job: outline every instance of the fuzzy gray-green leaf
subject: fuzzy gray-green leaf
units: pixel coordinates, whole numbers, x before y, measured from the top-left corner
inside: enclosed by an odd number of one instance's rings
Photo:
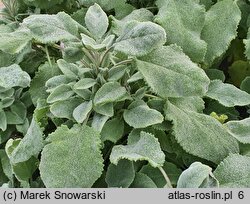
[[[208,97],[218,101],[221,104],[227,107],[242,106],[249,105],[250,103],[250,94],[249,94],[246,92],[242,91],[236,87],[230,84],[223,83],[222,81],[218,80],[214,80],[210,83],[208,91],[206,95]]]
[[[31,79],[28,73],[24,72],[19,65],[15,64],[12,65],[8,67],[4,67],[0,68],[0,87],[6,88],[6,89],[14,87],[22,87],[24,88],[29,86],[30,84]]]
[[[205,62],[206,66],[210,67],[213,63],[213,62],[224,54],[228,48],[232,40],[236,37],[237,33],[237,29],[241,18],[241,12],[237,5],[236,1],[230,0],[223,0],[219,1],[215,4],[207,11],[206,16],[204,28],[203,27],[201,38],[206,41],[208,45],[206,54],[204,62]]]
[[[127,92],[125,88],[121,86],[118,82],[109,82],[105,84],[97,91],[97,92],[94,98],[94,105],[102,105],[108,103],[117,102],[124,99],[127,95]]]
[[[153,167],[158,167],[163,166],[165,160],[165,156],[160,147],[160,145],[158,141],[154,136],[150,134],[145,132],[141,132],[139,141],[135,143],[128,145],[124,146],[122,145],[114,146],[111,153],[110,158],[111,163],[117,165],[120,159],[127,159],[131,161],[145,160],[149,162]]]
[[[117,40],[114,46],[116,51],[118,51],[128,55],[138,56],[142,56],[146,55],[152,51],[153,50],[165,44],[166,40],[166,34],[163,28],[160,26],[151,22],[142,22],[132,21],[126,25],[126,27],[121,35]]]
[[[236,154],[232,154],[225,159],[219,164],[214,172],[215,177],[217,178],[220,184],[220,187],[225,188],[249,188],[250,186],[250,157],[238,155]]]
[[[180,48],[174,45],[158,48],[152,52],[148,55],[136,61],[137,67],[142,74],[145,80],[152,89],[156,93],[165,98],[170,97],[176,97],[201,96],[205,95],[210,81],[203,70],[194,63],[182,52]]]
[[[101,142],[99,134],[91,128],[87,126],[75,125],[70,129],[66,126],[62,126],[58,128],[54,133],[50,134],[47,140],[49,143],[44,148],[42,152],[41,161],[39,168],[41,173],[41,177],[46,187],[51,188],[72,188],[76,187],[81,188],[88,188],[92,186],[97,179],[101,176],[103,169],[103,160],[100,149],[101,147]]]
[[[173,134],[178,142],[186,152],[218,164],[221,161],[231,153],[239,153],[239,147],[237,142],[235,138],[229,134],[223,125],[215,119],[210,116],[192,111],[182,109],[168,102],[166,106],[165,112],[167,120],[173,121]]]
[[[226,128],[227,128],[229,133],[236,138],[239,142],[243,143],[250,144],[250,118],[246,118],[246,119],[238,121],[230,121],[225,124]]]
[[[94,4],[93,6],[89,7],[85,17],[85,23],[88,29],[95,38],[98,39],[102,38],[102,37],[106,32],[109,24],[107,15],[106,14],[98,4]]]
[[[206,51],[206,42],[201,39],[201,32],[203,28],[205,20],[205,8],[199,4],[199,0],[158,0],[156,3],[159,9],[159,11],[156,16],[155,21],[162,26],[165,30],[167,34],[168,38],[168,44],[176,44],[180,46],[183,50],[193,61],[198,62],[202,62],[204,58]]]
[[[207,187],[214,188],[219,186],[219,184],[217,180],[215,178],[212,173],[212,168],[199,162],[193,162],[195,163],[191,164],[189,168],[182,172],[182,173],[179,178],[177,185],[177,188],[192,188]],[[208,186],[204,186],[204,183],[208,184],[206,185]]]
[[[130,106],[134,106],[126,110],[125,109],[123,116],[126,123],[135,128],[144,128],[153,125],[158,124],[163,122],[164,118],[162,114],[156,110],[154,109],[149,108],[147,104],[145,103],[137,104],[136,106],[137,101]]]

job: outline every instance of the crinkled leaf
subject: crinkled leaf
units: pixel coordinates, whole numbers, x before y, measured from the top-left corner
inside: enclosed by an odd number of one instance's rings
[[[39,125],[35,119],[33,119],[31,123],[27,133],[24,137],[19,144],[12,153],[10,159],[12,164],[14,164],[27,161],[28,160],[33,156],[37,156],[43,147],[44,146],[43,139],[43,133]]]
[[[50,188],[54,187],[55,188],[70,188],[74,187],[83,188],[88,188],[92,186],[97,179],[101,176],[103,169],[103,160],[100,149],[101,145],[100,135],[90,127],[86,126],[75,125],[70,129],[66,126],[62,126],[58,128],[54,133],[50,134],[47,140],[49,143],[44,148],[42,152],[41,161],[39,168],[40,169],[41,177],[46,187]]]
[[[241,12],[237,5],[236,1],[230,0],[223,0],[219,1],[215,4],[207,11],[206,15],[205,24],[201,34],[202,39],[206,41],[208,45],[206,54],[204,62],[208,67],[211,66],[214,61],[225,53],[229,46],[232,40],[236,37],[237,33],[237,28],[239,24],[241,17]]]
[[[147,55],[149,53],[153,50],[165,44],[166,40],[166,34],[163,28],[158,25],[151,22],[140,22],[134,21],[127,24],[126,27],[121,35],[117,40],[114,46],[116,51],[118,51],[128,55],[141,56]]]
[[[168,39],[168,43],[172,44],[176,44],[180,46],[183,50],[193,61],[198,62],[202,62],[204,58],[206,51],[206,42],[201,39],[201,33],[204,25],[205,19],[205,8],[199,4],[199,0],[158,0],[156,3],[159,9],[159,11],[154,21],[162,26],[165,30],[167,34]]]
[[[20,30],[10,33],[0,33],[0,50],[10,54],[17,54],[19,53],[30,44],[32,38],[27,30]]]
[[[156,124],[162,123],[164,119],[164,118],[161,113],[154,109],[149,108],[147,104],[145,103],[139,103],[136,102],[132,103],[128,110],[125,110],[123,116],[126,123],[135,128],[143,128]]]
[[[230,84],[223,83],[222,81],[218,80],[214,80],[210,83],[208,91],[206,95],[208,97],[216,100],[221,104],[227,107],[242,106],[244,106],[250,104],[250,94],[249,94],[246,92],[242,91],[236,87]]]
[[[219,164],[214,172],[215,177],[217,178],[220,184],[220,187],[229,188],[249,188],[250,186],[250,157],[238,155],[236,154],[232,154],[225,159]]]
[[[220,122],[210,116],[179,108],[169,102],[168,102],[166,106],[165,113],[167,120],[173,121],[173,134],[178,142],[186,152],[218,164],[221,161],[231,153],[239,153],[239,147],[237,142],[227,131]]]
[[[105,84],[97,91],[97,92],[94,98],[94,105],[100,105],[115,102],[117,102],[124,99],[127,95],[127,92],[125,88],[121,86],[118,82],[109,82]]]
[[[116,143],[118,140],[122,138],[124,131],[124,121],[117,118],[113,118],[115,119],[110,120],[107,122],[105,124],[101,132],[101,139],[103,142],[106,141],[110,141],[114,143]]]
[[[74,109],[73,114],[74,119],[79,123],[83,123],[84,121],[90,113],[92,109],[93,105],[92,106],[92,101],[87,101],[82,103]]]
[[[246,118],[246,119],[238,121],[230,121],[225,124],[226,128],[228,128],[228,132],[233,136],[240,142],[243,143],[250,144],[250,118]]]
[[[219,183],[218,182],[215,178],[212,173],[212,168],[199,162],[194,162],[189,168],[184,171],[183,171],[178,180],[177,187],[178,188],[192,188],[207,187],[212,188],[218,187]]]
[[[109,24],[107,15],[106,14],[98,4],[94,4],[93,6],[89,7],[85,17],[85,23],[88,29],[95,38],[98,39],[102,38],[102,37],[106,32]]]
[[[54,15],[43,14],[37,15],[32,15],[24,19],[22,26],[23,26],[29,29],[33,37],[36,40],[40,42],[45,44],[58,42],[64,40],[75,40],[78,38],[75,36],[78,32],[78,27],[76,22],[67,14],[63,12],[59,12],[61,13]]]
[[[141,132],[139,141],[133,144],[127,145],[126,146],[120,145],[114,146],[111,153],[110,158],[111,163],[117,165],[120,159],[127,159],[132,161],[145,160],[149,162],[153,167],[158,167],[163,166],[165,160],[165,156],[160,147],[160,145],[158,141],[154,136],[150,134],[145,132]]]
[[[194,63],[182,52],[180,48],[174,45],[170,45],[172,46],[163,47],[156,50],[152,52],[148,55],[136,61],[137,67],[150,87],[152,88],[154,92],[165,98],[168,97],[176,97],[199,96],[204,96],[210,81],[203,70]]]
[[[108,185],[108,187],[127,188],[128,188],[133,181],[135,177],[135,171],[134,167],[133,162],[126,160],[120,160],[117,165],[111,164],[109,166],[107,171],[105,180]]]
[[[0,68],[0,87],[8,89],[14,87],[22,87],[24,88],[29,86],[30,84],[31,79],[30,77],[26,72],[22,71],[21,67],[19,66],[20,65],[14,64],[8,67],[4,67]]]
[[[66,100],[70,98],[74,93],[72,90],[71,86],[70,85],[66,85],[65,84],[61,85],[54,89],[52,93],[48,96],[47,101],[49,103],[54,103],[54,102]]]

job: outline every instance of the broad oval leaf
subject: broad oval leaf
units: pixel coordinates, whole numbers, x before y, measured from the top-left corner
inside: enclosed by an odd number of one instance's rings
[[[90,6],[86,14],[85,19],[85,23],[88,29],[93,36],[97,39],[99,39],[103,37],[103,36],[106,32],[108,28],[109,22],[108,23],[108,18],[106,14],[99,5],[95,3],[93,6]]]
[[[191,164],[189,168],[184,171],[183,171],[178,180],[177,187],[178,188],[194,188],[205,187],[214,188],[219,186],[219,184],[217,180],[212,173],[212,168],[199,162],[193,162],[195,163]]]
[[[15,149],[12,153],[10,159],[12,164],[15,164],[28,161],[32,156],[37,157],[44,145],[43,137],[43,133],[37,121],[33,118],[27,133]]]
[[[215,177],[217,178],[220,184],[220,187],[225,188],[249,188],[250,186],[250,157],[238,155],[236,154],[232,154],[222,161],[217,167],[214,172]]]
[[[74,86],[73,88],[78,90],[87,89],[92,87],[97,83],[96,80],[95,80],[91,78],[84,78],[80,80],[74,85]]]
[[[70,98],[70,99],[62,101],[60,101],[56,102],[51,105],[50,110],[53,115],[58,118],[65,118],[74,120],[73,119],[73,112],[77,106],[78,107],[82,102],[82,100],[78,98]]]
[[[42,152],[41,160],[39,168],[40,170],[42,180],[47,188],[90,188],[94,183],[101,175],[103,170],[103,160],[102,155],[100,150],[101,146],[101,142],[99,134],[91,128],[87,126],[74,125],[70,130],[67,126],[62,126],[58,128],[54,133],[50,134],[47,140],[49,143],[44,148]]]
[[[153,125],[158,124],[163,122],[164,118],[161,113],[154,109],[149,108],[147,104],[145,103],[141,103],[137,104],[137,102],[133,103],[132,103],[128,110],[125,110],[123,116],[126,123],[135,128],[144,128]]]
[[[122,145],[114,146],[111,153],[110,158],[111,163],[117,165],[120,160],[123,159],[127,159],[131,161],[145,160],[149,162],[154,168],[163,166],[165,159],[165,155],[162,151],[160,147],[160,144],[156,138],[151,134],[145,132],[141,132],[139,141],[136,142],[132,144],[124,146]]]
[[[53,103],[59,101],[63,101],[71,97],[74,93],[72,90],[71,86],[69,85],[63,84],[54,89],[52,93],[48,96],[47,101],[49,103]]]
[[[168,102],[165,109],[165,114],[167,120],[173,121],[173,134],[178,142],[186,152],[218,164],[221,161],[231,153],[239,153],[239,147],[238,143],[234,137],[230,135],[222,124],[215,119],[210,116],[183,109],[180,108]]]
[[[0,50],[1,50],[7,53],[13,54],[17,54],[23,51],[30,43],[32,38],[28,30],[20,30],[10,33],[0,33]]]
[[[156,4],[160,10],[156,16],[155,21],[162,26],[165,30],[167,34],[168,38],[168,43],[172,44],[176,44],[180,46],[183,50],[193,61],[198,62],[202,62],[205,56],[206,50],[206,42],[201,39],[201,34],[205,21],[205,8],[199,4],[199,0],[157,0]]]
[[[92,109],[93,105],[92,106],[92,101],[87,101],[82,103],[74,109],[73,114],[74,119],[79,123],[83,123],[84,121],[90,113]]]
[[[32,15],[24,19],[22,26],[23,26],[29,29],[33,37],[34,38],[38,41],[45,44],[58,42],[64,40],[77,40],[78,28],[77,23],[67,14],[63,12],[61,12],[55,15],[42,14],[38,15]]]
[[[210,83],[208,91],[206,94],[207,97],[217,100],[219,103],[227,107],[242,106],[249,105],[250,103],[250,94],[249,94],[246,92],[242,91],[236,87],[230,84],[223,83],[222,81],[218,80],[214,80]]]
[[[96,92],[96,94],[94,98],[94,105],[101,105],[114,102],[119,102],[117,101],[124,100],[127,96],[127,92],[125,88],[121,86],[118,82],[109,82],[105,84]]]
[[[165,46],[153,51],[148,55],[136,61],[137,67],[142,74],[147,83],[152,89],[156,93],[165,98],[170,97],[177,97],[200,96],[204,96],[207,91],[208,86],[210,81],[205,72],[194,63],[182,52],[180,48],[174,45],[169,46]]]
[[[220,57],[225,53],[229,46],[232,40],[236,37],[237,33],[237,29],[241,18],[241,12],[237,5],[236,1],[230,0],[223,0],[219,1],[215,4],[207,11],[206,15],[204,29],[203,27],[201,38],[207,42],[207,50],[204,62],[205,62],[206,66],[210,67],[216,59]]]
[[[30,86],[31,79],[28,73],[24,72],[19,65],[15,64],[12,65],[8,67],[1,67],[0,70],[0,87],[8,89],[11,88],[16,87],[20,87],[24,88]]]
[[[243,143],[250,144],[250,118],[246,118],[246,119],[238,121],[230,121],[225,124],[226,128],[227,128],[229,133],[236,138],[239,142]]]
[[[73,79],[77,79],[78,71],[78,67],[74,64],[73,63],[69,63],[62,59],[59,59],[57,62],[59,68],[65,76],[66,76]]]
[[[128,55],[138,56],[142,56],[146,55],[152,51],[153,50],[165,44],[166,40],[166,34],[164,29],[160,26],[151,22],[142,22],[132,21],[126,25],[126,27],[120,37],[119,37],[114,45],[116,51],[118,51]]]

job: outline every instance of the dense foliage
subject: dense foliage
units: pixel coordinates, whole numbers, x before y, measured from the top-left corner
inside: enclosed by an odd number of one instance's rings
[[[0,25],[0,186],[7,187],[125,187],[143,188],[182,187],[250,187],[250,14],[250,0],[244,0],[83,0],[3,0],[5,7],[1,12]]]

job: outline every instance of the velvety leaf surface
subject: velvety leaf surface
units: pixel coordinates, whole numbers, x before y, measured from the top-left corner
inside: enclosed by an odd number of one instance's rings
[[[21,31],[17,31],[10,33],[0,33],[0,50],[1,50],[7,53],[13,54],[17,54],[19,53],[28,46],[32,38],[29,33],[29,31],[25,31],[19,30]]]
[[[44,148],[42,152],[41,162],[39,168],[41,173],[41,177],[46,187],[51,188],[53,187],[68,188],[76,187],[81,188],[87,188],[91,187],[96,180],[101,176],[103,169],[103,159],[101,154],[100,147],[101,142],[99,134],[91,128],[87,126],[74,125],[70,130],[67,126],[62,126],[58,128],[54,133],[50,134],[47,140],[49,143]]]
[[[104,84],[97,92],[94,98],[94,105],[102,105],[107,103],[116,102],[122,100],[127,94],[127,92],[125,88],[121,86],[118,82],[109,82],[105,84]]]
[[[111,163],[115,164],[115,165],[122,159],[127,159],[132,161],[145,160],[149,162],[153,167],[159,167],[163,165],[165,160],[165,156],[160,147],[160,145],[158,141],[154,136],[150,134],[145,132],[141,132],[140,136],[140,140],[133,144],[128,145],[124,146],[122,145],[114,146],[111,153],[110,158]]]
[[[220,187],[229,188],[249,188],[250,186],[250,157],[238,155],[237,154],[233,154],[229,156],[226,159],[221,162],[214,172],[215,177],[217,178],[220,184]]]
[[[250,118],[246,118],[246,119],[238,121],[230,121],[225,124],[226,128],[227,128],[229,133],[236,138],[239,142],[244,143],[250,144]]]
[[[208,91],[206,95],[208,97],[216,100],[221,104],[227,107],[242,106],[244,106],[250,104],[250,94],[249,94],[246,92],[242,91],[236,87],[230,84],[223,83],[222,81],[218,80],[214,80],[210,83]]]
[[[30,84],[31,79],[30,77],[27,73],[23,71],[19,65],[15,64],[12,65],[8,67],[4,67],[0,68],[0,87],[2,87],[8,89],[14,87],[22,87],[24,88],[29,86]]]
[[[183,110],[172,104],[169,101],[166,106],[165,112],[167,120],[173,121],[173,133],[177,141],[183,148],[186,152],[213,162],[218,163],[221,161],[231,153],[238,153],[239,151],[238,143],[217,120],[207,115],[194,112],[193,111]]]
[[[46,90],[47,89],[45,85],[47,81],[51,78],[60,74],[62,73],[60,71],[56,64],[53,63],[51,67],[49,64],[50,63],[44,63],[46,64],[40,66],[37,71],[36,74],[32,80],[30,90],[29,88],[29,92],[31,95],[32,100],[35,105],[37,104],[38,99],[42,99],[46,100],[48,96],[48,92],[47,94]]]
[[[19,144],[12,153],[10,159],[13,164],[27,161],[28,160],[33,156],[35,156],[36,157],[42,149],[44,145],[43,137],[43,133],[38,123],[34,118],[31,123],[27,133],[24,137]]]
[[[207,50],[204,63],[208,66],[212,65],[213,62],[224,54],[228,48],[232,40],[236,37],[237,33],[237,28],[239,24],[241,17],[241,12],[237,5],[236,1],[230,0],[223,0],[219,1],[215,4],[207,11],[205,19],[205,24],[202,33],[201,38],[207,42]]]
[[[156,3],[159,11],[155,18],[155,22],[161,25],[165,30],[167,34],[169,44],[176,44],[180,46],[183,50],[193,61],[198,62],[202,62],[206,52],[206,46],[207,46],[205,41],[201,39],[201,32],[203,28],[205,20],[205,8],[199,4],[199,0],[157,0]]]
[[[106,14],[98,4],[94,4],[93,6],[89,7],[85,17],[85,23],[88,29],[95,38],[98,39],[102,37],[106,32],[109,24],[107,15]]]
[[[45,44],[48,43],[53,43],[58,42],[62,40],[75,40],[78,38],[74,35],[76,35],[78,31],[78,28],[76,22],[67,14],[63,12],[62,12],[55,15],[51,15],[45,14],[41,15],[32,15],[24,19],[22,26],[23,26],[29,29],[33,37],[36,40],[40,42]]]
[[[124,29],[122,34],[121,35],[117,40],[115,44],[115,50],[123,53],[129,55],[137,56],[141,56],[145,55],[149,53],[156,48],[162,46],[166,41],[166,34],[163,28],[158,25],[151,22],[141,22],[133,21],[129,23],[128,23]]]
[[[143,128],[156,124],[162,123],[164,119],[164,118],[161,113],[154,109],[150,109],[146,103],[140,103],[134,102],[129,108],[128,110],[125,110],[123,116],[126,123],[135,128]]]
[[[217,180],[214,177],[212,173],[212,168],[199,162],[196,162],[192,164],[187,170],[183,171],[179,178],[177,185],[177,188],[192,188],[207,187],[214,188],[219,186],[219,184]],[[208,184],[204,186],[204,183]]]
[[[180,48],[174,45],[158,48],[152,52],[148,55],[136,61],[137,67],[150,87],[152,88],[154,92],[165,98],[168,97],[176,97],[199,96],[203,96],[207,90],[210,79],[206,76],[205,72],[194,63],[182,52]]]

